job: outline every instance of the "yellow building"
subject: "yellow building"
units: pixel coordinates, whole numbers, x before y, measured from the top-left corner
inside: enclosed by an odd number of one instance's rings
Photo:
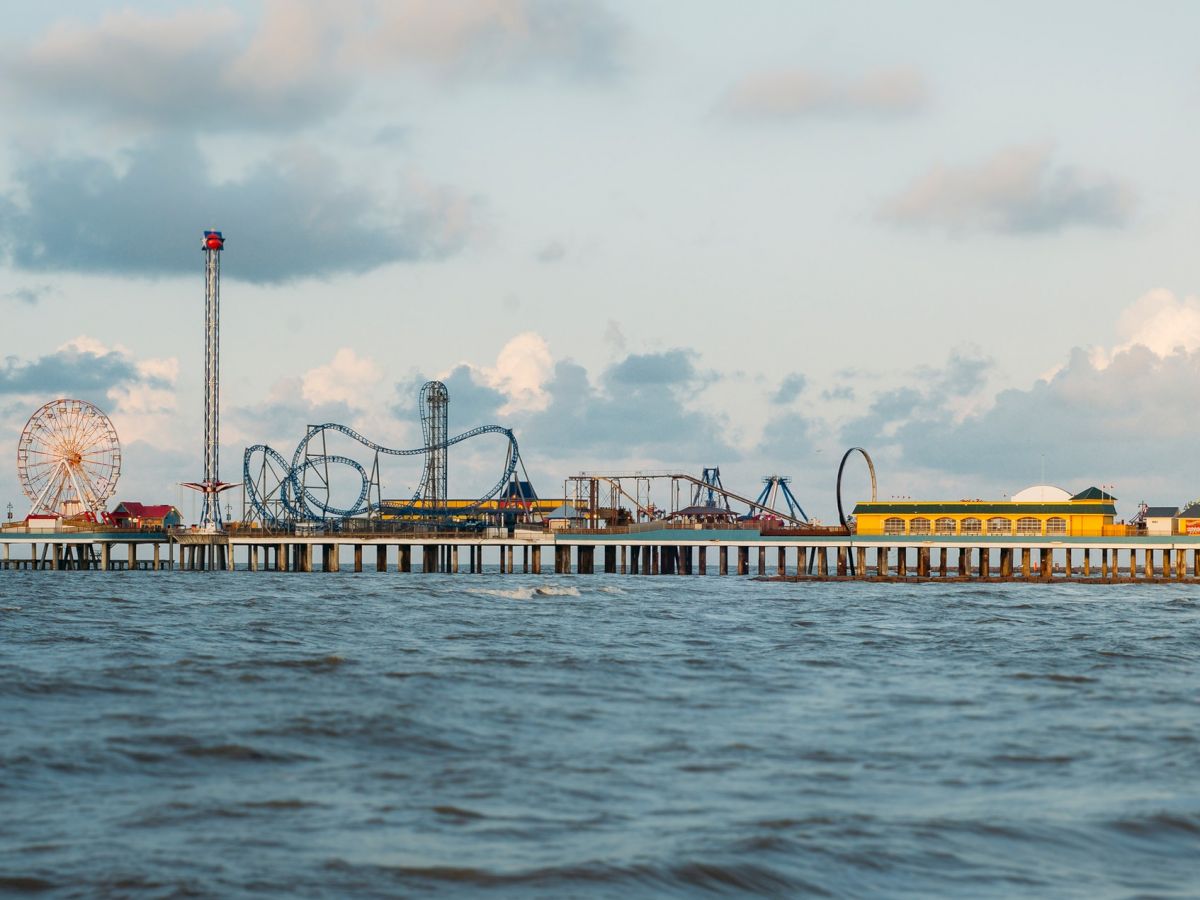
[[[1105,526],[1112,526],[1115,516],[1115,498],[1095,486],[1075,495],[1049,485],[1038,485],[1022,491],[1006,501],[965,500],[955,501],[906,501],[862,502],[855,507],[856,533],[860,535],[915,536],[933,535],[1051,537],[1074,536],[1102,536]]]

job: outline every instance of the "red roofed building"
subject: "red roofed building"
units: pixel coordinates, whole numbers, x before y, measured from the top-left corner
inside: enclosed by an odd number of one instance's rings
[[[168,504],[148,505],[132,501],[123,501],[116,506],[112,513],[112,519],[119,528],[151,528],[155,529],[173,527],[182,525],[182,515],[176,507]]]

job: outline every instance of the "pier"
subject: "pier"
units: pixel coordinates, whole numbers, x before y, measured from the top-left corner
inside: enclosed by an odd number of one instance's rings
[[[1200,535],[1047,538],[997,537],[878,537],[764,534],[752,529],[705,530],[688,527],[641,526],[566,531],[516,530],[499,536],[457,532],[398,532],[309,534],[242,530],[219,534],[183,532],[3,534],[0,538],[0,568],[7,570],[155,570],[282,572],[364,572],[480,574],[671,576],[733,576],[800,581],[845,580],[884,581],[1195,581],[1200,570]]]
[[[166,532],[138,531],[93,533],[69,531],[44,531],[5,529],[0,534],[0,570],[48,570],[52,571],[89,570],[141,570],[156,571],[174,568],[174,545]]]

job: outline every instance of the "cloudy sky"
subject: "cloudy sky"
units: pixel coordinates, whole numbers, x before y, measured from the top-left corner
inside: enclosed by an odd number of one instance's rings
[[[290,452],[308,422],[341,421],[392,447],[417,446],[416,389],[429,377],[450,385],[452,432],[491,422],[515,428],[531,478],[548,495],[579,469],[722,469],[727,486],[750,494],[766,473],[789,474],[810,514],[833,518],[836,465],[843,449],[861,444],[875,456],[883,497],[998,497],[1044,479],[1071,489],[1112,484],[1126,515],[1141,501],[1178,504],[1200,495],[1193,464],[1200,385],[1200,146],[1200,7],[1188,2],[957,3],[637,2],[630,0],[367,0],[218,3],[68,1],[8,8],[0,44],[0,440],[13,448],[29,414],[58,395],[92,400],[112,415],[126,454],[118,498],[193,504],[176,483],[200,477],[203,284],[201,230],[218,226],[229,241],[223,260],[223,477],[237,480],[244,446],[265,441]],[[451,491],[464,495],[493,481],[504,447],[484,444],[451,456]],[[384,472],[385,494],[404,494],[420,474],[400,466]],[[0,469],[0,500],[26,511],[12,466]]]

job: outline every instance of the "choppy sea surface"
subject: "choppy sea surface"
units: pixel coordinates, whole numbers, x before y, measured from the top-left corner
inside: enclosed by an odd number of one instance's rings
[[[784,584],[715,577],[670,577],[220,573],[0,573],[0,894],[54,897],[612,897],[726,895],[890,897],[1179,897],[1200,895],[1200,590],[1196,586]]]

